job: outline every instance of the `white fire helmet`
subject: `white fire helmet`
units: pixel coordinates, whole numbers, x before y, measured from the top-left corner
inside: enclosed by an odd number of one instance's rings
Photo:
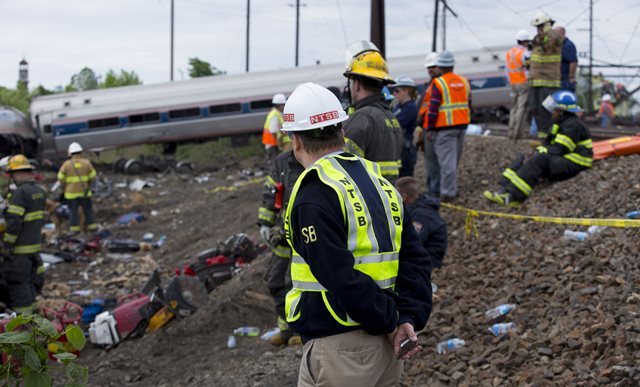
[[[272,104],[277,105],[283,105],[285,104],[287,99],[286,98],[284,94],[280,93],[276,94],[275,94],[272,99]]]
[[[345,121],[348,117],[337,97],[330,91],[326,88],[311,82],[298,85],[290,96],[284,108],[283,115],[284,121],[281,130],[285,132],[295,132],[312,130],[334,125]]]
[[[73,154],[82,152],[83,150],[82,146],[78,143],[76,142],[74,142],[70,144],[68,148],[68,155],[70,156]]]

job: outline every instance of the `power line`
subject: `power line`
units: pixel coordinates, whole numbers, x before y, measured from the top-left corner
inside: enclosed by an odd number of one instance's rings
[[[458,14],[457,20],[468,29],[471,33],[480,43],[482,47],[483,48],[493,54],[495,53],[489,48],[469,25],[464,19],[460,13],[461,12],[457,12]]]
[[[348,39],[344,21],[341,9],[340,1],[338,0],[336,0],[336,3],[340,20],[341,24],[341,26],[345,42],[345,48],[348,44]]]
[[[631,35],[630,36],[628,41],[622,54],[620,58],[621,63],[622,61],[622,60],[626,54],[630,44],[633,39],[634,36],[637,31],[637,30],[640,25],[640,17],[639,17],[637,22]]]
[[[526,22],[528,21],[526,18],[521,15],[521,13],[512,8],[507,4],[502,1],[503,0],[498,0],[499,3],[507,9],[519,17]]]

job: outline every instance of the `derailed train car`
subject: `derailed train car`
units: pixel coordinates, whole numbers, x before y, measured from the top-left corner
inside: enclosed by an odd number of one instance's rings
[[[15,108],[4,106],[0,106],[0,157],[21,153],[31,157],[36,157],[38,149],[38,138],[34,132],[26,116],[21,112]]]
[[[200,78],[177,82],[96,90],[38,97],[32,102],[30,110],[32,123],[40,135],[43,158],[64,157],[68,145],[77,140],[87,149],[96,150],[148,143],[173,144],[216,137],[256,133],[261,131],[265,116],[271,106],[271,97],[276,93],[290,94],[298,84],[311,81],[327,87],[333,86],[342,89],[347,81],[342,75],[345,65],[335,64],[242,74]],[[474,111],[489,111],[498,116],[507,110],[510,103],[503,62],[507,47],[456,52],[456,72],[468,77],[472,88],[472,99]],[[424,55],[388,59],[392,76],[409,75],[421,86],[429,79],[424,68]]]

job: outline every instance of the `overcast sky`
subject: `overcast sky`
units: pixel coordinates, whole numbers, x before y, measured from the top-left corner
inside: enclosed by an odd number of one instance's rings
[[[30,65],[30,88],[41,84],[49,88],[68,84],[72,75],[87,65],[100,75],[111,69],[135,70],[145,84],[169,81],[170,0],[0,0],[0,85],[14,88],[18,74],[18,63],[24,55]],[[528,22],[540,10],[546,11],[562,25],[567,26],[568,35],[576,44],[579,52],[588,50],[588,25],[588,0],[449,0],[450,7],[460,16],[457,20],[449,15],[447,19],[447,49],[456,50],[513,44],[516,31],[524,28],[534,33]],[[245,65],[246,0],[175,0],[175,79],[188,78],[188,58],[196,56],[229,73],[243,73]],[[369,38],[370,0],[302,0],[300,27],[300,65],[342,62],[346,45],[352,41]],[[290,68],[294,65],[295,29],[295,0],[251,0],[250,71]],[[640,0],[594,0],[594,58],[606,62],[640,64]],[[386,41],[388,57],[425,54],[431,47],[434,0],[386,0]],[[627,70],[626,74],[636,74],[636,70]],[[622,71],[606,70],[611,73]]]

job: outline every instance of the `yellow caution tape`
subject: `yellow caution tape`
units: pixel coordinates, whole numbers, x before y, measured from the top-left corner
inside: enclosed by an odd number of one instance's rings
[[[512,214],[479,210],[472,209],[447,203],[441,203],[441,206],[450,209],[466,212],[465,227],[465,231],[468,236],[472,234],[478,239],[478,231],[475,221],[478,216],[489,216],[519,220],[569,225],[588,226],[599,226],[621,228],[640,228],[640,219],[596,219],[574,218],[538,216]]]
[[[237,190],[237,189],[245,186],[264,182],[267,179],[264,177],[258,177],[260,178],[255,178],[248,180],[236,183],[232,186],[220,186],[208,191],[210,193],[216,193],[222,191],[233,191]]]

